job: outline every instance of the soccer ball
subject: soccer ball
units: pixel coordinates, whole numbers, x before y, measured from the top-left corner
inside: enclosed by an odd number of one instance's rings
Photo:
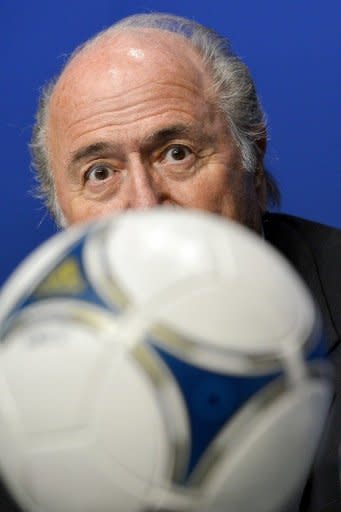
[[[29,257],[4,287],[0,301],[0,474],[22,509],[37,512],[117,512],[185,511],[206,512],[276,512],[299,493],[307,477],[329,408],[332,392],[323,350],[315,305],[295,271],[260,237],[233,222],[204,213],[162,208],[149,211],[132,211],[65,231],[54,237]]]

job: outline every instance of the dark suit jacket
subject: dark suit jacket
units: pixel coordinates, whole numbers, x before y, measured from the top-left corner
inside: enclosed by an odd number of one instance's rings
[[[266,213],[263,223],[265,238],[283,254],[293,265],[308,285],[319,306],[322,313],[328,346],[329,356],[334,368],[336,395],[331,418],[320,452],[317,457],[315,466],[304,493],[300,508],[300,512],[341,512],[341,497],[339,471],[339,450],[341,442],[341,292],[341,230],[331,228],[321,224],[282,214],[272,214]]]

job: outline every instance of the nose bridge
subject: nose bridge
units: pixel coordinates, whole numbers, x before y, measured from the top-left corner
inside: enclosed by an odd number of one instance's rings
[[[129,206],[132,208],[149,208],[157,205],[159,201],[158,193],[156,188],[156,184],[151,173],[148,165],[141,161],[140,157],[136,155],[137,156],[132,157],[129,163]]]

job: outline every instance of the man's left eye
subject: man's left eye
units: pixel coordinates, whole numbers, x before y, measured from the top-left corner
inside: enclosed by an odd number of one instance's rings
[[[192,152],[187,146],[181,145],[174,145],[170,147],[169,147],[164,154],[165,156],[165,160],[170,161],[168,162],[181,161],[185,159],[185,158],[189,156]]]

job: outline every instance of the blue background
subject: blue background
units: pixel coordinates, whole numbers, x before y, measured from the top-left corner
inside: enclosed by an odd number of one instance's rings
[[[279,182],[283,194],[282,211],[341,227],[341,142],[340,138],[341,44],[341,1],[287,0],[246,0],[201,2],[197,0],[184,1],[128,0],[60,0],[54,3],[43,0],[0,0],[0,94],[1,195],[0,236],[1,243],[0,284],[26,254],[56,231],[53,223],[38,200],[32,197],[34,182],[27,145],[29,140],[40,87],[60,69],[67,55],[75,46],[121,17],[137,12],[163,11],[191,17],[213,28],[231,39],[233,47],[251,69],[268,119],[270,144],[266,163]]]

